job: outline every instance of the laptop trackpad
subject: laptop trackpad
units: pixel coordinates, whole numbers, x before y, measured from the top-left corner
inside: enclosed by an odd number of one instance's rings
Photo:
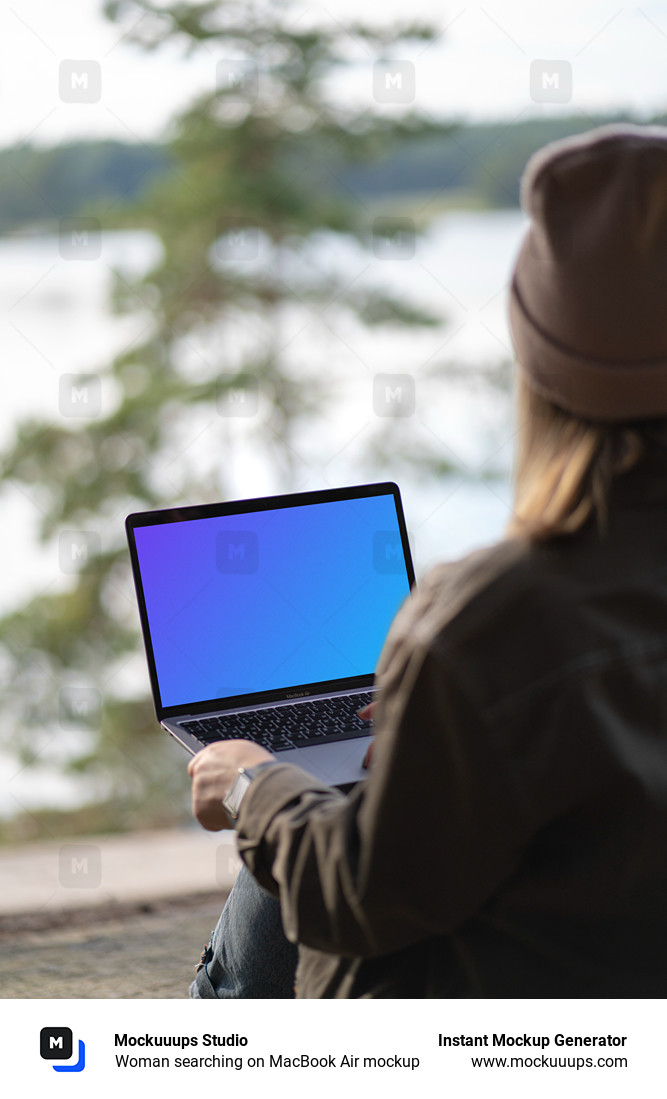
[[[321,745],[315,745],[276,753],[276,759],[280,762],[295,764],[311,774],[320,781],[332,786],[356,782],[368,777],[368,771],[361,766],[372,737],[363,736],[349,740],[331,742]]]

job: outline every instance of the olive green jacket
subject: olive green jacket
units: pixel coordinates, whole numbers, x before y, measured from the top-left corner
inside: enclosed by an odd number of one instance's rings
[[[240,854],[260,883],[280,898],[287,937],[301,944],[296,993],[303,997],[623,997],[667,995],[667,457],[652,458],[614,482],[608,528],[604,537],[591,520],[579,533],[538,546],[510,540],[432,570],[401,609],[390,631],[378,667],[377,744],[372,772],[347,796],[322,786],[297,767],[277,764],[258,775],[242,804],[238,830]]]

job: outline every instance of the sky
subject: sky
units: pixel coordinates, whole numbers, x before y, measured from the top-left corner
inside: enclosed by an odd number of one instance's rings
[[[631,110],[642,117],[667,109],[667,0],[645,0],[638,6],[606,1],[545,3],[538,0],[486,0],[483,5],[437,0],[381,0],[331,0],[293,8],[296,23],[324,22],[338,26],[345,35],[356,18],[386,22],[392,17],[422,16],[437,25],[440,36],[430,44],[420,44],[396,60],[409,60],[415,67],[414,105],[439,118],[464,120],[513,119],[557,113]],[[198,93],[215,86],[216,63],[224,57],[224,46],[215,44],[186,59],[172,45],[150,56],[127,42],[126,35],[138,18],[135,13],[121,25],[109,23],[102,14],[102,0],[69,0],[65,5],[49,0],[0,0],[0,147],[24,141],[47,145],[80,138],[114,137],[126,140],[158,139],[172,115]],[[371,55],[361,42],[348,33],[351,66],[332,87],[332,96],[361,110],[378,106],[373,97]],[[64,64],[83,61],[99,63],[100,97],[94,102],[64,102],[58,90]],[[546,102],[531,90],[531,65],[550,63]],[[562,79],[560,103],[547,93],[554,63]]]

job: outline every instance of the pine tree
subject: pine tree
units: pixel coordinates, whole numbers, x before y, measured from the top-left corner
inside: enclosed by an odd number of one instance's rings
[[[163,246],[160,260],[144,277],[131,283],[117,273],[113,307],[145,319],[144,334],[99,375],[74,378],[72,392],[103,399],[100,415],[21,424],[0,468],[3,480],[40,491],[42,541],[59,540],[68,565],[61,583],[15,610],[0,622],[5,726],[26,764],[51,759],[65,727],[75,739],[65,765],[90,776],[97,802],[114,807],[103,819],[120,827],[152,819],[169,804],[182,809],[185,783],[179,750],[168,751],[150,705],[123,527],[124,515],[133,510],[233,497],[256,464],[271,470],[273,491],[287,491],[311,485],[332,455],[334,419],[344,415],[349,366],[343,366],[349,329],[416,330],[443,319],[329,262],[323,267],[321,241],[352,241],[361,250],[394,246],[405,226],[400,219],[373,219],[367,206],[339,185],[342,164],[381,158],[398,142],[443,127],[415,113],[344,107],[332,97],[328,83],[350,60],[352,42],[381,65],[413,40],[428,41],[434,32],[425,26],[379,28],[309,22],[292,3],[175,3],[165,9],[143,0],[116,0],[105,5],[108,17],[133,28],[127,36],[149,50],[171,41],[211,55],[211,89],[172,121],[167,142],[169,169],[132,210],[101,214],[103,228],[124,226],[150,228]],[[369,386],[368,364],[355,364]],[[307,324],[308,344],[296,339]]]

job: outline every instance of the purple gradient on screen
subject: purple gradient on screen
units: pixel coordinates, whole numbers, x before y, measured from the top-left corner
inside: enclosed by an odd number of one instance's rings
[[[409,591],[393,494],[234,515],[135,527],[135,538],[162,705],[167,707],[372,674],[391,621]]]

